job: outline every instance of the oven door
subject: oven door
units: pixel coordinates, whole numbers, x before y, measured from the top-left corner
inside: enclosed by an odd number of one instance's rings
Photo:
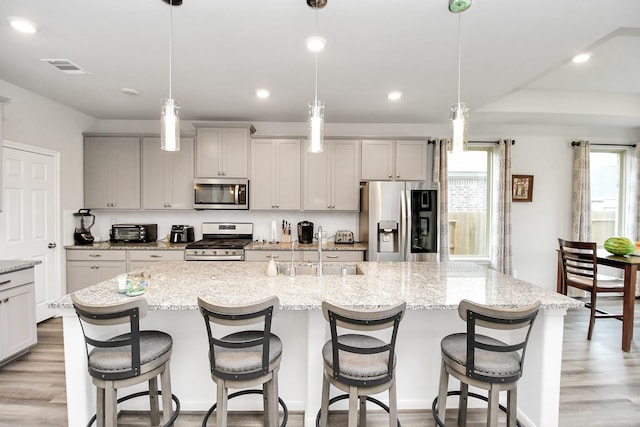
[[[249,194],[248,196],[249,183],[247,179],[196,179],[194,182],[194,209],[210,209],[233,210],[249,209]]]

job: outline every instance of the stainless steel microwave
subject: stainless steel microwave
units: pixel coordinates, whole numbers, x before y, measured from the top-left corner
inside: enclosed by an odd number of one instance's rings
[[[201,178],[194,180],[194,209],[201,209],[238,210],[249,209],[249,179],[231,179]]]

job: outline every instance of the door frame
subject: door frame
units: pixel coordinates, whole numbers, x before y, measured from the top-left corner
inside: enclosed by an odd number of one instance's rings
[[[54,278],[57,282],[57,291],[56,296],[59,298],[65,295],[66,285],[63,287],[64,281],[62,265],[63,243],[60,239],[61,235],[62,219],[60,203],[61,197],[61,171],[60,152],[36,146],[25,144],[5,139],[1,141],[0,148],[6,147],[13,149],[52,157],[56,168],[54,179],[55,191],[56,193],[53,202],[54,210],[56,215],[53,240],[57,244],[54,249],[56,257],[56,262],[53,266],[54,270]],[[53,317],[57,311],[52,309],[47,312]],[[0,187],[2,191],[4,187]],[[0,159],[2,159],[1,152]]]

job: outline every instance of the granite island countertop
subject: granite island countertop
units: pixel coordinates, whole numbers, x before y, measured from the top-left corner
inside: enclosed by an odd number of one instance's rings
[[[0,260],[0,274],[10,273],[16,271],[22,270],[34,267],[36,265],[41,264],[41,261],[23,260]]]
[[[356,264],[362,274],[343,277],[336,275],[291,277],[282,275],[268,278],[265,273],[268,263],[163,261],[151,264],[143,270],[151,276],[149,287],[144,294],[149,303],[149,309],[166,311],[197,310],[197,296],[210,297],[222,304],[244,304],[276,294],[280,299],[281,308],[287,310],[320,310],[322,300],[326,299],[349,307],[372,308],[389,305],[405,300],[409,310],[455,310],[462,298],[497,307],[522,307],[539,298],[544,309],[573,309],[582,307],[583,303],[555,292],[467,262],[360,262]],[[100,304],[110,303],[130,298],[116,292],[118,281],[114,278],[78,291],[77,295],[87,303]],[[49,303],[50,308],[72,309],[71,298],[67,295],[60,299]]]

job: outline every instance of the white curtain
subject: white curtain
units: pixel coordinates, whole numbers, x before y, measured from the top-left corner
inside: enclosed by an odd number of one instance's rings
[[[589,157],[590,149],[590,145],[588,141],[572,142],[574,153],[573,178],[572,209],[572,224],[571,239],[578,241],[583,241],[587,242],[592,240],[592,232],[590,186],[590,162]]]
[[[512,187],[511,154],[513,141],[510,139],[500,140],[494,150],[493,161],[494,182],[493,187],[494,202],[493,204],[492,229],[491,268],[504,274],[511,275],[512,271],[512,230],[511,215]]]
[[[630,165],[629,178],[629,192],[627,204],[627,218],[628,218],[625,236],[635,241],[640,241],[640,143],[637,143],[635,147],[629,150]]]
[[[447,153],[448,139],[435,140],[435,145],[433,159],[433,173],[432,180],[439,185],[438,194],[439,201],[437,214],[439,219],[438,242],[439,240],[439,253],[440,261],[449,261],[450,249],[448,227],[448,178]]]

